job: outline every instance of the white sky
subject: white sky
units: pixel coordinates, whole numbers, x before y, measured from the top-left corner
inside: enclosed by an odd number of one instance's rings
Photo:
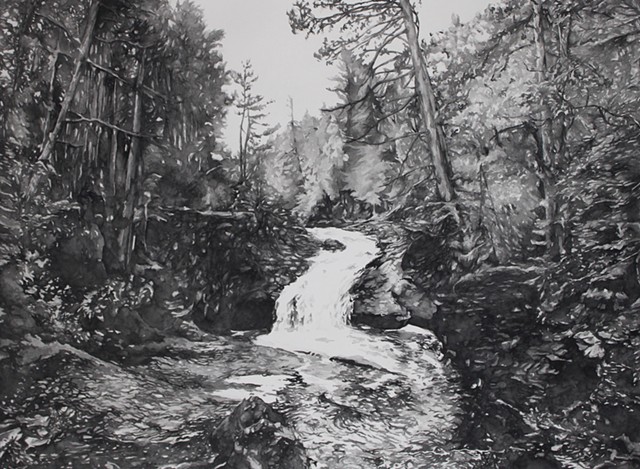
[[[243,61],[250,60],[259,79],[255,89],[267,99],[275,102],[268,107],[272,124],[286,124],[289,119],[288,98],[293,98],[295,119],[301,118],[306,112],[317,114],[319,109],[336,101],[334,95],[325,89],[332,85],[331,78],[337,74],[336,70],[315,59],[313,55],[319,48],[322,40],[318,37],[305,38],[303,34],[294,35],[291,31],[286,14],[295,0],[193,0],[203,8],[206,23],[212,28],[225,30],[222,53],[229,69],[239,70]],[[491,0],[423,0],[420,12],[421,37],[426,38],[428,33],[446,29],[451,23],[452,13],[458,14],[464,23],[489,4]],[[228,114],[225,141],[234,152],[237,148],[238,119],[232,109]]]

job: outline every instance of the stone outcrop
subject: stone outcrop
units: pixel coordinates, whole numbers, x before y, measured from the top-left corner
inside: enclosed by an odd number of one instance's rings
[[[230,415],[223,420],[212,433],[210,442],[214,451],[218,454],[214,462],[214,467],[221,469],[306,469],[311,467],[309,460],[302,445],[296,436],[293,430],[287,423],[285,417],[259,398],[252,396],[239,404]]]
[[[354,306],[351,318],[352,324],[360,324],[383,329],[397,329],[407,324],[411,316],[409,311],[397,302],[397,287],[402,280],[397,269],[396,263],[389,259],[379,258],[369,265],[362,277],[355,283],[351,291],[354,298]]]
[[[202,329],[219,333],[244,330],[269,330],[275,320],[274,311],[275,302],[282,288],[296,279],[308,268],[308,259],[318,252],[318,244],[297,221],[275,212],[269,214],[273,219],[263,220],[263,216],[256,215],[257,221],[249,217],[229,220],[194,211],[179,211],[172,215],[171,222],[150,220],[148,230],[148,244],[153,247],[150,257],[160,263],[167,273],[186,278],[183,285],[172,287],[171,294],[188,297],[187,307],[192,314],[183,316],[194,320]]]
[[[379,238],[380,256],[369,265],[359,281],[355,283],[351,291],[354,298],[354,308],[351,318],[352,324],[360,324],[383,329],[398,329],[409,323],[422,327],[426,327],[437,308],[426,293],[412,281],[403,268],[403,258],[406,248],[402,232],[391,226],[366,226],[360,227],[366,232]]]

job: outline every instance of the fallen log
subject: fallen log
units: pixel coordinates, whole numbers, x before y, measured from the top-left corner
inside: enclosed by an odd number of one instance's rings
[[[198,210],[187,207],[161,207],[159,210],[169,214],[184,213],[197,215],[205,217],[215,218],[223,220],[227,220],[242,221],[248,219],[255,221],[255,212],[251,211],[222,211],[202,210]]]

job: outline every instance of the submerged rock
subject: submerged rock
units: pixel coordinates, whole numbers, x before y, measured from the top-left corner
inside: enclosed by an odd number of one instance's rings
[[[253,396],[242,401],[229,416],[225,418],[213,432],[210,439],[212,447],[218,454],[214,462],[214,467],[222,469],[307,469],[311,467],[304,448],[283,416],[258,397]]]
[[[339,241],[331,239],[327,239],[322,242],[320,247],[324,250],[329,251],[335,252],[338,251],[342,251],[345,249],[345,245]]]

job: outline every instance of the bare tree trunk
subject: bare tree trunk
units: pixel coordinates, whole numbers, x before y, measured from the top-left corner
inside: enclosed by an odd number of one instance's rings
[[[142,141],[141,136],[143,107],[141,90],[144,79],[144,71],[145,53],[143,49],[139,62],[136,79],[133,118],[133,132],[132,141],[127,161],[125,180],[125,199],[123,215],[126,225],[123,229],[120,235],[120,257],[124,270],[128,270],[130,266],[132,253],[134,244],[134,232],[133,228],[134,220],[134,208],[138,192],[136,187],[134,187],[134,180],[138,174],[139,162],[142,157]]]
[[[61,131],[64,125],[67,114],[69,110],[79,84],[82,73],[82,69],[89,52],[92,43],[94,30],[97,22],[98,14],[101,4],[101,0],[94,0],[90,6],[85,25],[85,29],[76,61],[71,81],[67,90],[59,113],[55,124],[52,130],[46,137],[44,146],[39,159],[41,161],[48,161]]]
[[[239,139],[239,155],[240,177],[240,183],[243,183],[245,179],[245,175],[244,160],[245,158],[244,151],[243,127],[244,129],[245,116],[246,110],[243,111],[241,118],[240,126]]]
[[[109,195],[114,198],[117,191],[116,173],[117,169],[118,143],[118,131],[113,127],[111,134],[111,145],[108,172],[108,181]],[[112,99],[112,104],[113,120],[117,119],[118,105],[118,82],[114,80]]]
[[[557,193],[555,181],[556,160],[553,148],[552,116],[546,98],[544,97],[539,119],[542,121],[538,128],[538,150],[539,156],[537,164],[538,170],[538,177],[543,186],[545,205],[546,231],[545,236],[547,255],[554,260],[559,257],[562,249],[561,242],[562,231],[558,221]],[[538,84],[544,84],[547,80],[546,44],[544,38],[544,28],[543,23],[542,0],[531,0],[533,11],[534,38],[536,50],[536,72]]]
[[[118,94],[119,84],[117,80],[113,80],[113,85],[108,91],[108,98],[106,101],[104,119],[107,120],[111,116],[112,121],[115,125],[109,131],[109,146],[106,151],[107,161],[105,179],[105,221],[102,230],[105,241],[104,256],[104,261],[108,271],[119,271],[119,244],[115,227],[119,209],[117,201],[118,188],[117,171],[120,152],[119,143],[119,132],[116,128],[118,121]]]
[[[302,180],[303,185],[306,179],[303,169],[300,154],[298,149],[299,145],[296,136],[296,126],[294,116],[294,108],[293,99],[289,96],[290,118],[290,126],[292,142],[292,151],[295,157],[296,161]]]
[[[419,101],[420,114],[424,125],[429,135],[429,144],[432,156],[433,165],[435,170],[438,193],[441,199],[446,202],[453,201],[456,197],[452,182],[452,173],[443,132],[438,122],[438,112],[434,93],[426,66],[425,60],[419,43],[418,30],[415,19],[415,12],[409,0],[399,0],[403,14],[407,38],[410,50],[413,67],[415,71],[415,80]]]
[[[47,103],[46,105],[48,109],[46,117],[43,126],[43,132],[44,140],[43,138],[42,148],[44,148],[50,130],[50,126],[54,116],[55,112],[54,96],[53,95],[55,88],[55,82],[57,74],[57,68],[59,56],[59,37],[56,43],[56,50],[50,60],[51,66],[51,72],[48,89]]]

